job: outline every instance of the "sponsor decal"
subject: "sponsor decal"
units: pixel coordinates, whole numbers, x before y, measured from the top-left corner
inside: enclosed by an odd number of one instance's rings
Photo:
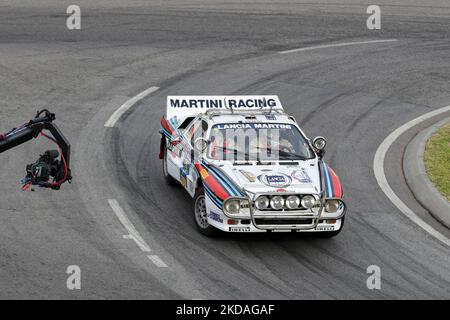
[[[202,179],[206,179],[209,175],[206,169],[202,168],[200,171],[200,176],[201,174]]]
[[[211,211],[208,215],[209,218],[213,220],[222,224],[223,223],[223,219],[221,218],[220,214],[219,214],[215,212]]]
[[[181,176],[180,179],[180,181],[183,187],[186,188],[187,186],[187,180],[185,176]]]
[[[253,173],[243,170],[239,170],[240,173],[247,178],[248,181],[253,183],[254,182],[256,181],[256,177]]]
[[[229,230],[231,232],[250,232],[250,227],[230,227]]]
[[[231,108],[236,109],[273,108],[278,109],[282,109],[282,107],[278,97],[274,96],[170,96],[168,99],[168,107],[172,108],[201,109],[227,109]]]
[[[333,226],[321,226],[319,227],[320,226],[316,227],[316,230],[319,231],[334,231],[335,229],[335,227]]]
[[[275,114],[268,114],[270,115],[266,115],[265,118],[268,120],[276,120],[277,119]]]
[[[184,162],[183,166],[183,170],[187,176],[188,175],[190,174],[190,164],[186,162]]]
[[[287,190],[282,188],[278,188],[280,189],[276,189],[276,192],[287,192]]]
[[[290,185],[292,181],[291,177],[281,173],[278,173],[274,174],[263,174],[257,177],[263,183],[268,186],[280,188],[282,188],[286,187]]]
[[[187,186],[187,180],[185,172],[184,173],[183,169],[180,169],[180,182],[185,189]]]
[[[189,190],[192,194],[194,191],[194,183],[189,179],[187,179],[188,187]]]
[[[312,181],[311,179],[304,168],[300,168],[299,170],[295,170],[291,173],[291,177],[301,183],[312,183]]]

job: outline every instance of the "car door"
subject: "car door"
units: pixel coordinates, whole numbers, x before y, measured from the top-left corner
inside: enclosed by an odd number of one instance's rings
[[[194,155],[193,151],[195,139],[199,137],[203,137],[207,131],[208,127],[207,121],[197,117],[185,131],[185,135],[186,139],[189,143],[185,146],[184,145],[181,154],[181,164],[179,176],[180,176],[180,182],[190,195],[194,197],[196,184],[197,177],[197,173],[194,164]]]

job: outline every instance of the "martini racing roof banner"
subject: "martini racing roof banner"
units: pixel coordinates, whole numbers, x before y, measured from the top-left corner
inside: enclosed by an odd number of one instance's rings
[[[242,110],[273,109],[284,110],[278,97],[279,96],[271,95],[251,95],[247,96],[167,96],[167,118],[169,119],[176,115],[179,118],[184,118],[197,115],[211,109],[227,109]]]

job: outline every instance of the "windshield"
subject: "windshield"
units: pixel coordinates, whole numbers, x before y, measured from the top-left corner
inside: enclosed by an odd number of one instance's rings
[[[207,156],[212,159],[218,160],[241,161],[269,161],[292,160],[302,160],[311,159],[315,157],[314,153],[311,149],[307,141],[297,128],[296,126],[290,124],[270,123],[230,123],[226,124],[217,124],[212,127],[210,137],[210,143],[207,152]]]

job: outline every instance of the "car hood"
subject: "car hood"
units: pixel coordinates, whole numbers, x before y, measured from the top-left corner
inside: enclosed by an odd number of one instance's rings
[[[252,193],[285,192],[289,192],[305,194],[316,194],[320,192],[320,179],[319,168],[317,160],[308,160],[290,164],[259,165],[253,164],[249,165],[235,164],[228,161],[216,166],[221,170],[233,181],[241,188],[246,191]]]

